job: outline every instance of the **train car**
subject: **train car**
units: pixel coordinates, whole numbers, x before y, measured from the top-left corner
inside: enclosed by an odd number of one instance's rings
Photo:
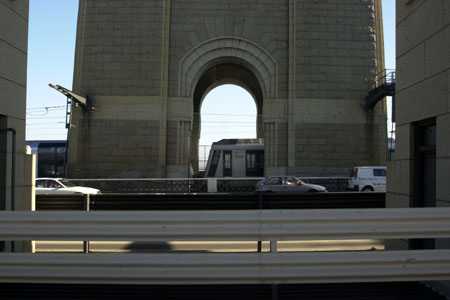
[[[210,152],[205,172],[205,177],[260,177],[264,176],[264,145],[262,139],[225,139],[218,142],[213,143]]]
[[[65,177],[66,173],[66,156],[67,142],[64,140],[54,140],[52,141],[39,140],[35,141],[26,141],[27,145],[31,147],[32,153],[37,155],[36,177],[47,177],[56,178]]]

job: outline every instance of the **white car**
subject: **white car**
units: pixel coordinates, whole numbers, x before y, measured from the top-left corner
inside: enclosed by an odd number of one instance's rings
[[[74,184],[67,180],[60,178],[36,178],[36,195],[45,194],[99,194],[100,190],[88,187],[78,186]]]
[[[386,166],[363,166],[353,168],[351,176],[348,183],[348,189],[353,191],[364,192],[386,192]]]
[[[327,192],[327,189],[323,186],[305,183],[297,177],[293,176],[271,176],[273,177],[268,177],[258,182],[256,187],[256,191],[261,192],[290,192],[297,193],[320,192]]]

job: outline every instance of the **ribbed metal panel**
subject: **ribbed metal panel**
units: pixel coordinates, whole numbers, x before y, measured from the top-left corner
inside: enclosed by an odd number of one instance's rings
[[[5,253],[0,254],[0,282],[5,283],[80,284],[127,284],[152,285],[163,284],[167,285],[240,284],[313,284],[367,282],[395,282],[440,281],[450,280],[450,250],[406,251],[319,252],[307,253],[196,253],[116,254],[37,254]]]
[[[79,211],[0,212],[0,236],[6,240],[79,241],[87,240],[98,241],[145,241],[149,242],[172,241],[256,241],[261,240],[290,241],[376,239],[450,238],[450,208],[401,208],[397,209],[285,210],[205,211],[132,211],[123,212],[113,211],[92,211],[88,213]]]

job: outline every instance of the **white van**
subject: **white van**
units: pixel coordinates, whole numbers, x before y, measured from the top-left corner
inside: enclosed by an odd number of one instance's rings
[[[353,168],[352,172],[351,177],[348,183],[348,189],[353,191],[368,192],[386,192],[386,170],[387,170],[385,166],[362,166]]]

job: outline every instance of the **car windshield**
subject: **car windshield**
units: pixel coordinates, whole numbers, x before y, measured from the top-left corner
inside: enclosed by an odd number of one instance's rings
[[[60,180],[61,183],[65,186],[71,188],[69,187],[73,187],[77,186],[77,185],[67,180]]]

